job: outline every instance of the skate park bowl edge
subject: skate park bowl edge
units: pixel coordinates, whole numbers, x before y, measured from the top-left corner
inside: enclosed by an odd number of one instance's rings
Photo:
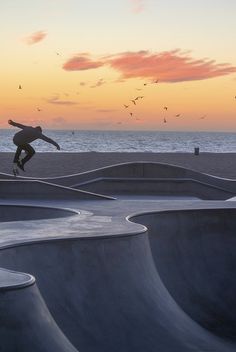
[[[236,307],[235,303],[236,287],[234,280],[236,265],[236,257],[234,253],[236,242],[236,208],[202,209],[159,211],[134,215],[127,220],[146,226],[147,230],[134,234],[125,233],[114,236],[87,238],[64,238],[24,244],[0,249],[0,266],[7,269],[28,273],[36,278],[36,283],[19,291],[19,305],[25,304],[29,296],[32,306],[35,298],[38,308],[33,315],[26,309],[27,322],[43,325],[40,319],[53,320],[66,339],[60,335],[61,347],[58,351],[117,352],[157,352],[182,352],[205,351],[224,352],[235,351],[236,321]],[[9,322],[4,335],[1,334],[1,341],[5,341],[12,326]],[[42,351],[53,351],[49,337],[47,346]],[[57,337],[59,333],[54,326],[50,333]],[[5,314],[6,305],[0,305],[1,314]],[[24,331],[24,320],[19,320],[20,328]],[[14,308],[18,312],[16,292]],[[43,315],[35,316],[39,311],[43,311]],[[42,332],[37,329],[37,337]],[[24,334],[16,338],[24,339]],[[19,340],[19,346],[23,346],[23,342]],[[41,351],[38,347],[34,351]]]
[[[49,219],[68,217],[75,215],[79,213],[73,210],[58,208],[41,206],[25,205],[0,204],[0,223],[4,222],[32,220]]]

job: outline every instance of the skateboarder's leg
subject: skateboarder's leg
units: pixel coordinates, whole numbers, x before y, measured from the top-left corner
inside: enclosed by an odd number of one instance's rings
[[[29,144],[24,144],[23,146],[22,144],[22,149],[25,150],[26,154],[26,155],[21,161],[21,163],[24,167],[24,164],[30,160],[33,156],[35,153],[35,151],[33,147]]]
[[[18,164],[20,156],[22,151],[22,147],[21,146],[17,146],[17,149],[14,156],[13,165],[13,172],[14,176],[17,176],[19,173],[18,168]]]
[[[20,146],[18,146],[16,151],[14,157],[13,163],[17,163],[19,160],[19,158],[21,154],[23,148]]]

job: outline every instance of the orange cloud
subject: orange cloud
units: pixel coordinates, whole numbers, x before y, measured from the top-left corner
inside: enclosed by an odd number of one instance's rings
[[[126,52],[114,55],[104,57],[100,60],[93,60],[87,56],[78,56],[75,61],[75,57],[64,64],[63,68],[67,70],[86,70],[103,66],[104,65],[109,66],[117,71],[121,73],[123,79],[134,78],[157,79],[161,82],[178,82],[200,80],[202,80],[227,75],[236,72],[236,67],[233,66],[227,63],[220,63],[218,64],[213,60],[207,58],[199,59],[195,59],[191,57],[189,52],[184,52],[179,49],[157,53],[152,53],[148,51],[130,52]]]
[[[60,100],[59,95],[56,95],[50,98],[46,99],[47,103],[52,104],[59,105],[63,105],[68,106],[75,105],[78,103],[74,101],[64,100]]]
[[[34,33],[27,37],[25,40],[28,45],[32,45],[37,43],[41,41],[46,37],[47,33],[43,31],[38,31]]]
[[[96,109],[96,112],[101,113],[109,113],[119,111],[115,109]]]
[[[79,54],[75,56],[74,56],[63,65],[63,69],[67,70],[68,71],[76,71],[94,69],[103,66],[104,63],[101,61],[91,60],[88,54]]]

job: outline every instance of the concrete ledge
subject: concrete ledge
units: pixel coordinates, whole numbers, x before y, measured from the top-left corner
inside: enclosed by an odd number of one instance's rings
[[[96,194],[89,192],[83,191],[78,190],[41,181],[35,180],[0,180],[0,199],[56,199],[93,200],[103,199],[112,200],[113,198]]]
[[[77,185],[71,186],[77,189],[104,194],[105,195],[133,194],[138,195],[138,194],[167,195],[172,195],[191,196],[206,200],[225,200],[236,194],[223,188],[192,179],[184,178],[179,178],[175,179],[171,178],[130,178],[106,178],[108,177],[91,180]]]

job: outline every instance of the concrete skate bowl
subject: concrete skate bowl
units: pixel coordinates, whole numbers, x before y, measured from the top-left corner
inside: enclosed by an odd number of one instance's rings
[[[17,351],[7,347],[12,340],[12,329],[16,333],[21,332],[14,339],[17,343],[18,350],[50,351],[123,352],[197,352],[230,352],[235,351],[236,319],[235,291],[234,276],[236,263],[235,250],[236,209],[220,209],[218,210],[197,210],[146,214],[133,217],[132,221],[144,224],[149,228],[148,233],[144,227],[140,225],[140,233],[106,237],[67,239],[54,240],[8,247],[0,249],[0,266],[8,269],[33,274],[37,283],[20,290],[8,299],[8,293],[0,291],[0,315],[5,329],[0,328],[0,337],[6,352]],[[44,345],[42,349],[37,341],[43,341]],[[58,340],[61,346],[54,347]]]
[[[0,204],[0,223],[5,222],[17,221],[34,220],[46,219],[63,218],[79,214],[72,210],[55,208],[47,207],[36,206],[16,205],[6,205]]]
[[[165,286],[178,305],[197,323],[223,339],[236,341],[236,282],[235,278],[236,266],[236,209],[205,209],[203,210],[192,210],[164,212],[142,215],[134,218],[133,221],[144,224],[148,227],[150,246],[157,270]]]

